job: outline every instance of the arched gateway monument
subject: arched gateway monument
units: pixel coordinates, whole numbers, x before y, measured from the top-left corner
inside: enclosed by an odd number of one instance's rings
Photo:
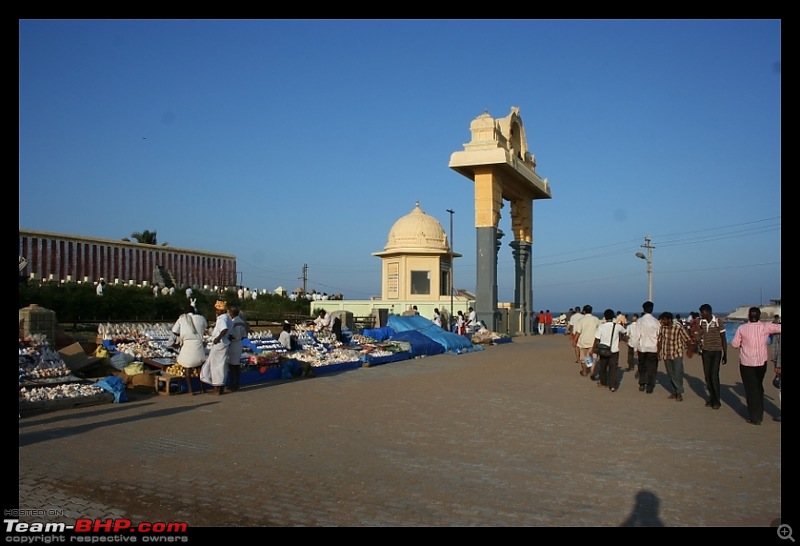
[[[510,115],[496,120],[485,111],[470,123],[471,142],[464,144],[464,150],[452,154],[448,166],[474,182],[477,259],[476,299],[475,310],[479,319],[496,332],[500,316],[497,308],[497,256],[504,233],[497,228],[504,199],[510,202],[511,222],[514,240],[510,242],[515,262],[514,304],[509,321],[509,330],[524,334],[530,333],[531,327],[530,317],[534,310],[532,303],[532,252],[533,234],[532,223],[533,199],[552,199],[548,179],[543,179],[535,172],[536,164],[534,156],[529,151],[518,107],[512,107]]]

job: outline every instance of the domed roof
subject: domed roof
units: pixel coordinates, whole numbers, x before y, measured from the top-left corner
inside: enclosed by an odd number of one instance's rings
[[[404,252],[447,253],[449,249],[447,237],[443,228],[437,219],[425,213],[417,202],[415,208],[409,213],[396,221],[389,232],[384,252]]]

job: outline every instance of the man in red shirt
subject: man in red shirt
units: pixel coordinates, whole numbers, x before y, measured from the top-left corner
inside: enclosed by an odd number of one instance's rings
[[[547,308],[545,315],[545,333],[547,334],[551,334],[553,333],[552,328],[553,317],[551,311]]]
[[[538,315],[537,326],[539,336],[544,334],[545,326],[545,314],[543,310],[540,310]]]

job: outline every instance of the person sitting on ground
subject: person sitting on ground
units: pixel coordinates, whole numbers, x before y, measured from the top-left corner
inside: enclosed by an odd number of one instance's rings
[[[288,351],[294,350],[291,333],[293,328],[289,322],[284,322],[281,333],[278,338],[279,343]]]
[[[299,348],[296,338],[292,333],[292,325],[286,320],[282,326],[282,330],[278,338],[279,343],[288,351],[297,351]],[[296,360],[299,362],[302,376],[307,377],[315,377],[316,375],[309,362],[302,360]],[[290,373],[296,375],[293,369],[292,360],[285,360],[284,364],[286,376],[281,375],[282,378],[288,378]],[[288,355],[287,358],[294,358]]]
[[[314,320],[315,330],[316,332],[320,332],[330,328],[332,323],[331,318],[323,308],[319,312],[318,317]]]

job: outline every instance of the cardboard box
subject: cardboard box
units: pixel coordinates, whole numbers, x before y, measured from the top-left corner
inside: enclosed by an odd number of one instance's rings
[[[60,356],[68,368],[74,372],[88,367],[102,360],[101,358],[87,355],[80,343],[76,342],[58,351]]]
[[[127,388],[145,387],[153,389],[155,388],[155,376],[159,374],[159,370],[151,370],[144,373],[130,376],[123,371],[121,371],[118,375],[125,383]]]

